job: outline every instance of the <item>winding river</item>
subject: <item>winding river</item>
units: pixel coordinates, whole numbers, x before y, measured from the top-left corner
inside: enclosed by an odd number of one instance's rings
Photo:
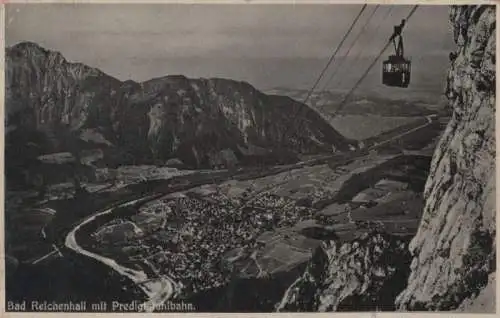
[[[152,195],[140,199],[132,200],[115,207],[99,212],[88,218],[71,230],[66,237],[65,242],[66,247],[77,253],[93,259],[111,268],[117,272],[133,281],[137,286],[141,288],[148,298],[148,301],[142,304],[140,308],[147,312],[152,312],[155,308],[172,298],[177,288],[176,282],[166,275],[155,279],[151,279],[142,271],[134,270],[123,266],[119,264],[113,259],[99,255],[83,248],[77,241],[77,232],[84,226],[92,222],[105,215],[112,214],[116,208],[129,206],[141,202],[148,201],[158,196]]]

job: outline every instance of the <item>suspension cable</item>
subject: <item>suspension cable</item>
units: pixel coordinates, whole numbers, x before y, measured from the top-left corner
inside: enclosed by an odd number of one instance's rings
[[[305,98],[301,103],[306,104],[318,84],[323,76],[330,65],[334,60],[336,55],[345,41],[367,6],[367,4],[364,4],[355,18],[347,31],[344,35],[341,41],[329,59],[326,65],[320,74],[318,78],[312,87],[308,92]],[[297,109],[293,115],[290,124],[286,127],[281,135],[281,142],[283,142],[286,135],[289,129],[294,126],[294,123],[302,108],[298,106]]]
[[[351,43],[350,47],[348,49],[344,54],[341,60],[336,65],[336,67],[327,81],[323,87],[323,90],[325,90],[330,82],[335,76],[338,72],[341,67],[342,67],[345,60],[354,46],[357,42],[360,37],[364,32],[369,23],[378,9],[380,5],[376,5],[374,9],[372,11],[370,15],[355,38]]]
[[[386,13],[382,18],[381,21],[385,21],[388,18],[394,7],[393,6],[389,6],[389,9]],[[351,64],[356,65],[361,55],[362,50],[360,50],[356,55],[351,62]],[[341,85],[343,77],[339,77],[334,86],[337,87],[339,87]],[[373,31],[374,35],[378,33],[377,32],[380,28],[382,24],[380,22]],[[372,42],[372,38],[369,38],[367,43],[365,44],[367,48],[368,47],[369,47]]]
[[[318,78],[312,87],[308,92],[302,103],[307,105],[307,102],[316,88],[322,78],[330,65],[334,60],[338,52],[344,43],[354,27],[365,10],[368,4],[364,4],[339,43],[320,74]],[[281,139],[280,141],[283,145],[284,139],[290,128],[295,126],[295,122],[302,108],[298,105],[296,110],[292,117],[290,124],[286,127],[281,135]],[[287,181],[291,176],[291,169],[285,178]]]
[[[336,55],[352,30],[367,6],[367,4],[364,4],[355,19],[354,19],[346,33],[344,35],[341,41],[338,45],[334,52],[323,69],[318,78],[311,89],[309,91],[302,103],[306,104],[309,99],[322,78],[330,65],[334,60],[336,56]]]
[[[366,77],[370,71],[377,62],[382,55],[391,44],[392,42],[392,35],[391,37],[373,61],[368,67],[361,77],[355,84],[351,89],[345,96],[339,105],[340,106],[336,109],[336,113],[337,113],[342,110],[342,109],[346,104],[348,100],[351,96],[352,94]],[[410,12],[406,18],[406,21],[410,20],[409,19],[414,13],[418,7],[418,5],[415,5]]]

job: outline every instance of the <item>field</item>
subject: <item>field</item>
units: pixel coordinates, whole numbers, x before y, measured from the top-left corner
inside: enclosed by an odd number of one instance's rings
[[[374,115],[340,115],[329,119],[331,125],[347,138],[358,140],[363,140],[375,136],[392,129],[414,122],[421,117],[389,117]]]
[[[429,163],[431,157],[396,155],[370,155],[353,161],[341,167],[333,165],[321,165],[297,169],[290,172],[253,180],[225,183],[220,185],[227,194],[237,197],[246,191],[249,197],[258,197],[264,193],[269,192],[280,197],[290,198],[299,202],[308,199],[306,206],[313,206],[314,218],[303,220],[289,227],[277,228],[263,233],[257,240],[259,246],[252,252],[241,253],[236,263],[242,277],[260,277],[285,271],[301,264],[310,257],[322,240],[335,239],[342,241],[350,241],[375,228],[382,229],[395,235],[409,235],[417,229],[423,205],[423,200],[420,194]]]

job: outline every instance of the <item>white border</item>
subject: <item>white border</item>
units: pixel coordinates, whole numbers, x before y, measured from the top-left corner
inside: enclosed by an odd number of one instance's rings
[[[474,1],[460,0],[429,0],[425,1],[419,0],[338,0],[221,0],[148,0],[144,1],[134,0],[61,0],[57,1],[49,0],[0,0],[0,40],[2,44],[2,49],[0,53],[0,83],[4,84],[5,32],[5,3],[31,3],[35,4],[46,3],[55,3],[82,4],[86,3],[101,4],[142,4],[151,3],[166,4],[171,3],[194,4],[239,4],[243,5],[272,4],[292,5],[315,4],[329,5],[334,4],[366,4],[407,5],[451,5],[500,4],[500,0],[478,0]],[[253,313],[162,313],[149,314],[131,313],[123,313],[128,317],[148,317],[152,315],[172,317],[233,317],[237,318],[248,317],[312,317],[316,318],[325,317],[372,317],[389,317],[393,318],[406,317],[496,317],[497,314],[474,314],[447,312],[434,313],[430,312],[414,312],[374,313],[366,312],[338,313],[265,313],[261,314]],[[104,317],[117,314],[113,313],[6,313],[5,308],[4,253],[4,220],[3,215],[0,219],[0,256],[1,260],[0,265],[1,278],[0,299],[0,317]],[[1,85],[0,92],[0,116],[2,118],[1,131],[3,137],[4,123],[3,119],[4,113],[4,85]],[[500,283],[497,277],[496,312],[498,313],[498,306],[500,299],[499,287]],[[4,172],[4,151],[0,152],[0,167]],[[0,191],[1,208],[3,213],[5,191]],[[496,189],[498,199],[500,195],[498,185],[498,180],[500,176],[500,171],[496,169],[497,184]],[[498,131],[496,132],[497,152],[500,144]],[[500,126],[499,115],[496,113],[496,127]],[[0,190],[4,185],[4,178],[0,178]],[[497,265],[500,248],[497,243]],[[3,149],[4,141],[2,136],[0,143]],[[500,15],[497,5],[497,20]],[[497,44],[500,37],[497,31]],[[500,86],[497,80],[497,93]],[[500,68],[497,63],[497,73]],[[497,166],[500,161],[497,156]],[[499,222],[496,217],[497,227]]]

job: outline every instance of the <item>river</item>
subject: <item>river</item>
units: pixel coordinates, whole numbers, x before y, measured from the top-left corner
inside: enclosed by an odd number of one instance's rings
[[[146,312],[152,312],[155,308],[171,298],[175,294],[176,288],[176,282],[166,275],[153,279],[149,278],[144,272],[125,267],[119,264],[113,259],[99,255],[83,248],[77,241],[77,232],[85,226],[105,216],[113,213],[117,207],[115,207],[99,212],[88,218],[71,230],[66,237],[65,246],[69,249],[77,253],[93,259],[111,268],[118,273],[129,279],[139,287],[147,296],[148,300],[139,306]],[[122,204],[118,207],[125,207],[133,205],[137,203],[143,202],[156,198],[157,194],[139,199],[132,200]]]

